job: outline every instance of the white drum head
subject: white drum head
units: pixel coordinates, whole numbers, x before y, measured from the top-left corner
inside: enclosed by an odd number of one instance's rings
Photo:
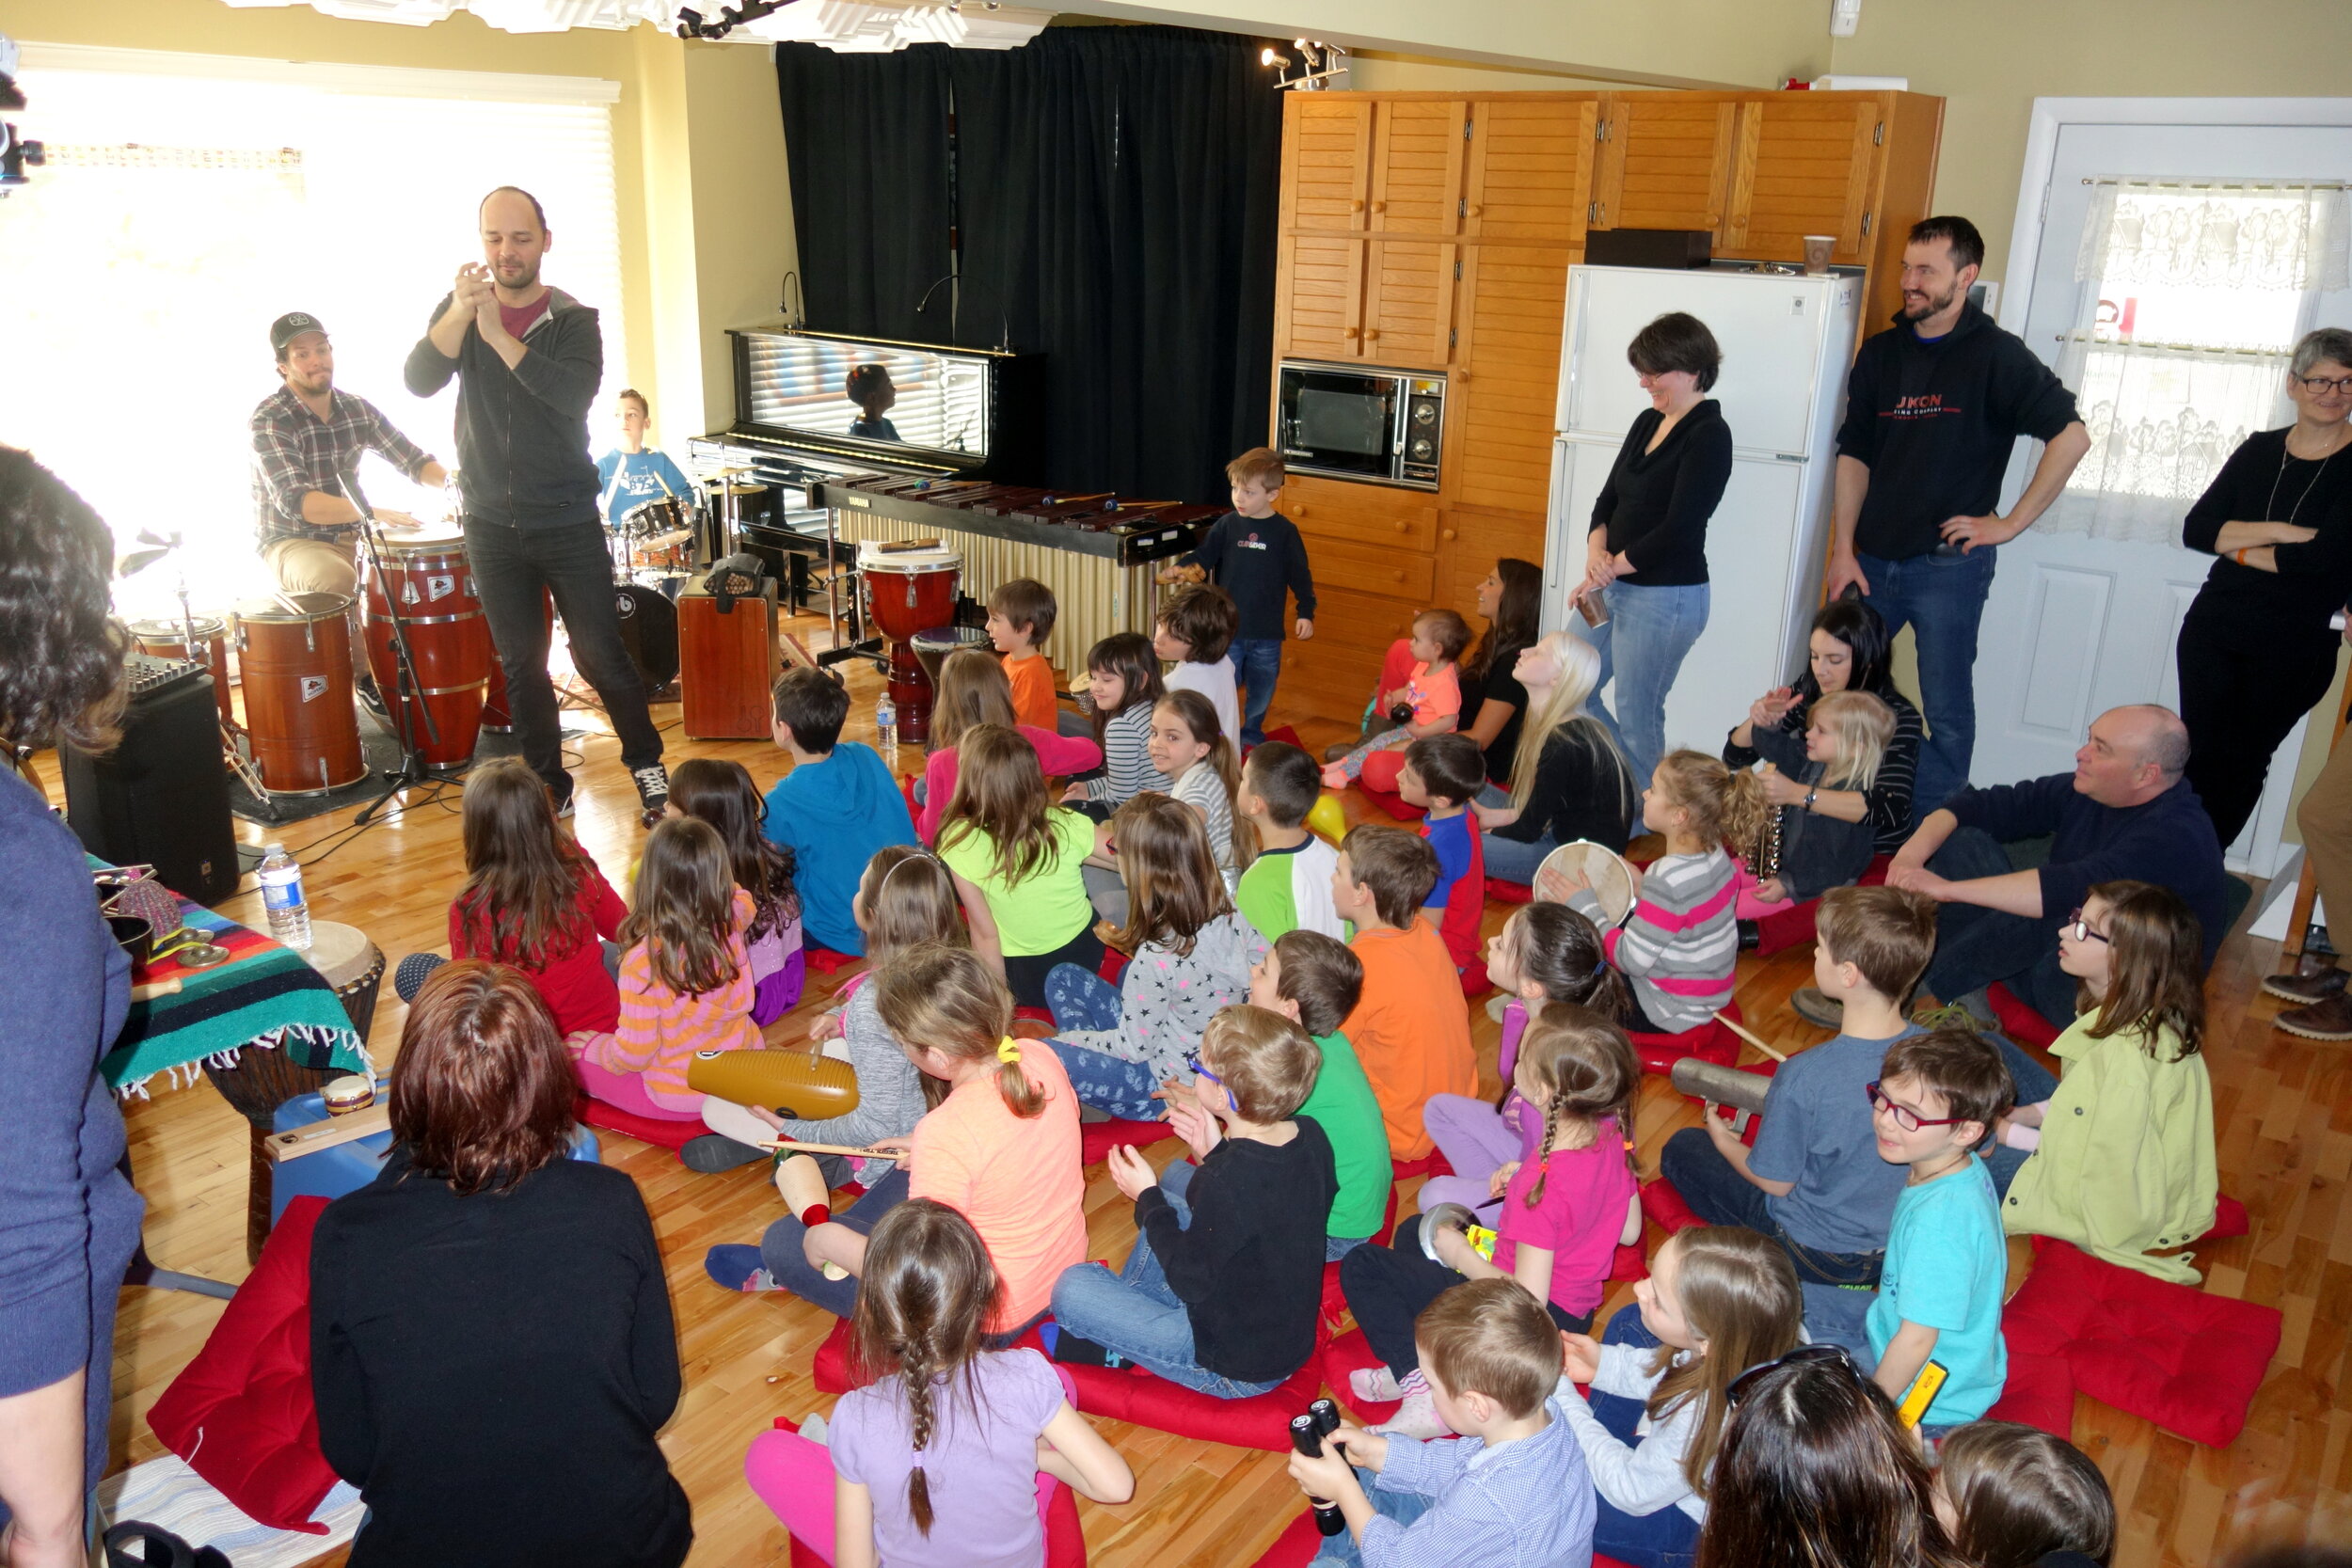
[[[944,547],[916,550],[884,550],[882,541],[861,541],[858,546],[858,564],[861,572],[915,574],[960,569],[962,559],[959,550]]]
[[[314,920],[311,926],[311,945],[303,956],[331,987],[340,990],[363,978],[378,960],[377,949],[366,934],[354,927],[336,922]]]
[[[1601,904],[1604,928],[1622,924],[1634,903],[1635,881],[1629,865],[1621,856],[1592,841],[1580,840],[1560,846],[1548,855],[1537,870],[1534,887],[1536,899],[1565,903],[1578,878],[1582,878]]]

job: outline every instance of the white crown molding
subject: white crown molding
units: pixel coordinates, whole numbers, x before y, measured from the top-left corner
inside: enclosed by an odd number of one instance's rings
[[[115,74],[192,76],[398,97],[469,99],[580,104],[611,104],[620,100],[621,84],[607,79],[313,62],[45,42],[23,40],[23,65],[27,71],[56,70]]]

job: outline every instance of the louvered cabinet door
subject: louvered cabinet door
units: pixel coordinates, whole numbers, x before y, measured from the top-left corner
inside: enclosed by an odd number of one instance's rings
[[[1578,101],[1480,101],[1471,107],[1462,228],[1465,239],[1521,245],[1581,245],[1584,240],[1593,175],[1597,97]]]
[[[1366,226],[1375,102],[1359,94],[1286,94],[1280,219],[1283,228],[1361,232]]]
[[[1760,97],[1743,105],[1729,211],[1719,248],[1728,255],[1775,261],[1803,261],[1803,238],[1808,234],[1835,236],[1834,260],[1856,264],[1867,260],[1867,220],[1885,113],[1877,96],[1786,93]]]
[[[1607,122],[1606,139],[1598,143],[1599,166],[1591,212],[1595,228],[1720,231],[1724,223],[1738,129],[1739,101],[1708,94],[1658,92],[1612,95],[1602,111]]]
[[[1459,100],[1429,101],[1414,100],[1379,102],[1375,115],[1367,228],[1375,232],[1438,237],[1454,235],[1460,224],[1466,104]]]
[[[1280,356],[1331,360],[1354,359],[1360,356],[1366,242],[1346,235],[1299,231],[1282,238],[1279,272],[1282,285],[1277,298],[1276,343]]]

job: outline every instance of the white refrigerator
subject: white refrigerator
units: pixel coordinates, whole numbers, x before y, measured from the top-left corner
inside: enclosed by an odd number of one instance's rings
[[[1593,510],[1634,418],[1649,404],[1625,355],[1635,333],[1661,313],[1685,310],[1707,324],[1723,351],[1722,370],[1710,395],[1719,401],[1734,444],[1734,470],[1708,530],[1706,547],[1711,589],[1708,625],[1680,669],[1666,705],[1665,742],[1714,753],[1755,698],[1799,671],[1824,570],[1834,487],[1835,440],[1857,331],[1863,281],[1857,277],[1770,276],[1732,270],[1672,270],[1580,265],[1570,268],[1561,363],[1545,573],[1544,626],[1586,629],[1567,600],[1581,581]]]

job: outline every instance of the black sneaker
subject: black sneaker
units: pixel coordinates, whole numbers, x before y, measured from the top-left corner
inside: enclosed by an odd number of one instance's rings
[[[680,1162],[690,1170],[706,1174],[721,1172],[770,1159],[769,1150],[714,1132],[709,1132],[689,1139],[679,1149]]]
[[[554,808],[554,815],[559,820],[572,817],[575,810],[576,791],[576,783],[566,774],[560,791],[550,786],[549,791]]]
[[[641,823],[648,830],[659,824],[665,814],[669,798],[669,783],[666,768],[660,762],[630,770],[641,800]]]
[[[389,733],[393,732],[393,723],[385,699],[372,677],[360,676],[357,683],[357,694],[361,706]]]

